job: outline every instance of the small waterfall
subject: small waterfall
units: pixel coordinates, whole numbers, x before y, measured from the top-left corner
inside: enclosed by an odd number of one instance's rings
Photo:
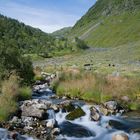
[[[49,109],[48,111],[47,109],[48,119],[56,119],[55,111],[53,109]]]
[[[63,131],[63,133],[57,137],[57,140],[63,139],[72,140],[111,140],[113,135],[119,133],[124,133],[128,135],[130,139],[131,140],[140,140],[140,135],[138,134],[129,134],[123,130],[112,129],[108,127],[108,123],[111,119],[112,120],[118,121],[124,124],[126,123],[124,120],[117,116],[102,116],[101,120],[99,122],[95,122],[90,120],[90,105],[83,105],[82,108],[86,114],[86,115],[80,118],[76,119],[72,121],[69,121],[65,119],[65,116],[69,113],[62,113],[62,111],[56,113],[56,119],[60,127]],[[78,136],[84,136],[79,138],[78,137]],[[81,132],[87,132],[85,133],[79,133]],[[95,135],[91,136],[92,134],[96,134]],[[77,130],[81,129],[80,130],[80,131]],[[76,134],[78,133],[79,135]],[[128,125],[128,122],[127,123]],[[85,136],[87,137],[84,137]]]
[[[55,124],[55,122],[57,122],[57,126],[59,125],[60,130],[61,128],[61,134],[57,136],[56,140],[66,139],[69,140],[112,140],[112,136],[119,133],[124,133],[128,135],[129,136],[129,140],[140,140],[140,135],[137,133],[133,133],[127,132],[125,128],[129,128],[134,126],[134,128],[139,128],[140,123],[136,123],[138,122],[135,120],[132,122],[128,120],[124,120],[121,116],[121,114],[117,114],[116,116],[102,116],[100,120],[100,121],[97,122],[91,121],[90,116],[90,109],[91,105],[87,105],[81,101],[74,100],[73,103],[76,106],[80,106],[86,114],[86,115],[72,121],[66,120],[66,118],[65,118],[68,113],[69,112],[62,112],[62,110],[61,110],[57,113],[52,109],[47,110],[48,120],[49,123]],[[36,95],[35,98],[40,99],[44,99],[52,102],[52,104],[58,104],[62,102],[63,100],[64,99],[51,98],[54,94],[51,89],[48,88],[43,85],[40,89],[38,93],[34,94]],[[118,122],[123,125],[122,129],[112,128],[109,126],[109,122],[112,121]],[[97,104],[96,108],[100,107]]]

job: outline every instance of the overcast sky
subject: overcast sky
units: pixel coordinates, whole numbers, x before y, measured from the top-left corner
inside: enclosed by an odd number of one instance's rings
[[[23,22],[28,25],[39,28],[44,31],[49,33],[62,28],[64,27],[73,26],[80,17],[94,4],[96,0],[0,0],[0,13],[9,17],[11,17]]]

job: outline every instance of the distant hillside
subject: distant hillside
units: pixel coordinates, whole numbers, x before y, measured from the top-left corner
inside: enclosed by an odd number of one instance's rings
[[[21,23],[16,20],[6,17],[2,15],[0,15],[0,42],[4,42],[5,45],[10,45],[10,43],[15,44],[19,48],[25,52],[36,52],[40,49],[46,48],[50,48],[50,44],[53,44],[54,40],[54,38],[53,38],[47,34],[38,29],[28,26],[23,23]]]
[[[78,40],[78,42],[70,42],[66,37],[58,38],[44,32],[39,29],[28,26],[14,19],[12,19],[2,15],[0,15],[0,46],[6,46],[4,47],[11,46],[15,46],[19,48],[22,54],[36,54],[43,57],[49,57],[63,55],[77,51],[84,48],[82,45],[86,45],[84,43]],[[60,31],[59,30],[59,34],[63,35],[71,29],[69,28],[67,28]],[[31,57],[33,56],[31,55],[30,55]]]
[[[91,7],[87,13],[80,19],[72,29],[70,36],[72,36],[70,37],[76,36],[84,40],[88,43],[88,45],[95,47],[113,47],[131,43],[136,42],[140,40],[140,0],[98,0],[95,5]]]
[[[73,27],[67,27],[63,28],[52,33],[51,35],[56,36],[64,37],[68,35],[70,32],[72,28]]]

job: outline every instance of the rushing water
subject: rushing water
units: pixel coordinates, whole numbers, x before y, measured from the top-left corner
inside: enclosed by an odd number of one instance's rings
[[[112,140],[112,136],[115,134],[124,133],[128,135],[130,140],[140,140],[140,135],[137,133],[129,133],[129,129],[130,130],[134,128],[140,128],[140,119],[132,119],[134,118],[129,119],[125,119],[118,114],[117,116],[102,116],[101,120],[99,122],[95,122],[90,120],[90,105],[87,105],[80,101],[74,101],[74,104],[77,105],[81,105],[82,108],[86,114],[85,116],[79,118],[72,121],[69,121],[65,119],[65,118],[68,113],[64,113],[61,109],[58,113],[56,113],[52,110],[48,110],[49,118],[50,119],[56,119],[61,130],[61,136],[60,134],[57,138],[57,140]],[[50,99],[51,95],[54,95],[53,92],[50,95],[51,91],[49,89],[47,93],[46,90],[42,95],[42,97],[40,93],[39,99],[45,99],[50,101],[53,103],[58,103],[64,100],[60,99]],[[117,127],[113,129],[109,126],[109,122],[110,120],[114,121],[119,122]]]
[[[54,118],[57,122],[61,130],[61,135],[57,136],[56,140],[112,140],[112,136],[115,134],[124,133],[128,135],[130,140],[140,140],[140,135],[137,133],[130,133],[129,129],[130,130],[134,128],[139,128],[140,130],[140,118],[138,119],[139,118],[134,119],[133,117],[131,118],[127,118],[125,119],[119,115],[115,116],[102,116],[100,121],[99,122],[95,122],[90,120],[90,105],[87,105],[80,101],[74,101],[75,106],[76,105],[79,104],[86,114],[85,116],[79,118],[72,121],[69,121],[65,119],[65,116],[69,113],[65,113],[61,110],[57,113],[53,112],[55,111],[51,109],[46,112],[49,114],[48,119],[53,120]],[[59,103],[60,102],[64,100],[60,99],[51,99],[50,97],[54,95],[54,94],[50,89],[43,87],[44,88],[39,91],[41,92],[35,93],[33,94],[33,98],[45,99],[50,101],[55,104]],[[10,140],[6,137],[7,131],[3,129],[2,129],[0,129],[0,140]],[[118,123],[115,128],[111,128],[109,125],[109,121],[111,120],[114,121]],[[18,139],[21,140],[33,140],[33,138],[28,138],[24,136],[24,137]]]
[[[109,117],[105,116],[102,117],[100,122],[94,122],[90,120],[90,109],[89,111],[90,106],[89,105],[85,105],[81,108],[86,112],[86,115],[73,121],[68,121],[71,123],[63,126],[70,127],[71,130],[68,130],[68,135],[65,131],[65,135],[61,135],[56,139],[60,140],[64,138],[68,139],[69,140],[86,140],[84,139],[91,140],[111,140],[113,135],[117,133],[121,133],[122,132],[127,134],[130,138],[130,140],[140,140],[140,135],[136,134],[128,134],[127,131],[128,128],[140,128],[140,120],[130,121],[123,120],[122,118],[114,116]],[[77,125],[79,125],[79,128],[84,131],[86,131],[83,129],[90,130],[86,132],[89,133],[89,132],[93,134],[91,137],[89,134],[89,138],[86,134],[87,137],[74,137],[78,134],[76,134],[77,132],[81,133],[78,130],[72,129],[71,124],[73,124],[73,127]],[[122,123],[123,125],[124,123],[124,129],[122,126],[122,130],[120,130],[109,128],[108,124],[109,120],[114,120]],[[58,122],[61,129],[61,124],[62,126],[64,122],[68,122],[67,121],[65,118],[65,115],[66,117],[67,113],[62,113],[60,110],[60,112],[56,114],[56,119]],[[72,133],[72,131],[75,131],[75,133]],[[63,128],[64,130],[67,128]]]

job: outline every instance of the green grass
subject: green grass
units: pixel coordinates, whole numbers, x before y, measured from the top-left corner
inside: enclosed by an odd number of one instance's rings
[[[17,76],[13,75],[7,80],[3,81],[1,87],[0,102],[0,121],[3,121],[8,119],[10,115],[16,111],[18,106],[17,105],[16,99],[17,99],[19,89],[18,80]]]
[[[98,23],[102,23],[96,27],[89,31],[89,33],[84,37],[83,38],[89,46],[96,47],[103,47],[101,48],[108,47],[114,47],[126,44],[132,44],[137,42],[138,41],[139,41],[140,36],[139,31],[140,33],[140,23],[139,25],[140,19],[140,15],[139,11],[132,13],[128,12],[116,15],[112,15],[107,17],[101,17],[101,19],[90,22],[92,23],[85,24],[82,28],[78,27],[71,33],[71,37],[72,35],[76,36],[80,36],[79,37],[89,30],[92,27]]]
[[[32,95],[32,91],[30,87],[29,87],[23,86],[25,87],[21,87],[19,90],[19,93],[18,100],[22,101],[26,100],[31,99]]]
[[[122,76],[116,77],[109,75],[96,74],[92,72],[84,72],[80,71],[76,73],[75,72],[74,70],[72,71],[73,70],[69,71],[68,69],[64,71],[59,76],[61,77],[54,82],[53,86],[56,92],[59,96],[68,96],[72,98],[78,97],[79,99],[83,99],[90,102],[91,101],[96,103],[100,103],[114,99],[117,100],[121,100],[122,95],[123,96],[128,96],[131,100],[133,104],[137,99],[137,95],[139,95],[140,91],[139,85],[140,83],[139,77],[128,77]],[[132,108],[136,107],[134,105],[130,107]]]
[[[22,86],[21,88],[19,85],[19,77],[18,77],[15,75],[11,75],[8,80],[1,81],[1,84],[0,89],[1,87],[0,96],[0,121],[5,121],[9,119],[9,117],[10,117],[17,111],[18,107],[18,101],[22,101],[24,100],[31,99],[32,92],[30,87]]]
[[[140,19],[140,4],[139,0],[128,1],[124,0],[98,0],[95,5],[91,7],[87,13],[80,19],[72,29],[72,30],[69,36],[72,38],[75,36],[79,37],[87,42],[88,45],[93,47],[97,47],[108,48],[117,47],[123,45],[135,44],[139,40],[140,36],[140,23],[139,25]]]
[[[45,59],[44,58],[40,56],[39,55],[34,53],[35,54],[24,54],[24,57],[30,57],[32,61],[41,60]]]
[[[138,102],[133,102],[129,104],[128,107],[129,109],[133,111],[140,110],[140,103]]]
[[[34,81],[41,81],[46,79],[40,75],[36,75],[34,78]]]
[[[140,23],[139,17],[140,19],[140,14],[138,11],[137,13],[129,14],[131,13],[126,13],[121,15],[115,16],[110,16],[105,19],[102,24],[97,27],[97,28],[90,32],[90,33],[86,39],[85,39],[87,43],[91,46],[102,47],[115,47],[120,45],[132,43],[132,44],[138,41],[139,41],[140,36],[139,31],[140,33],[140,26],[139,21]]]

